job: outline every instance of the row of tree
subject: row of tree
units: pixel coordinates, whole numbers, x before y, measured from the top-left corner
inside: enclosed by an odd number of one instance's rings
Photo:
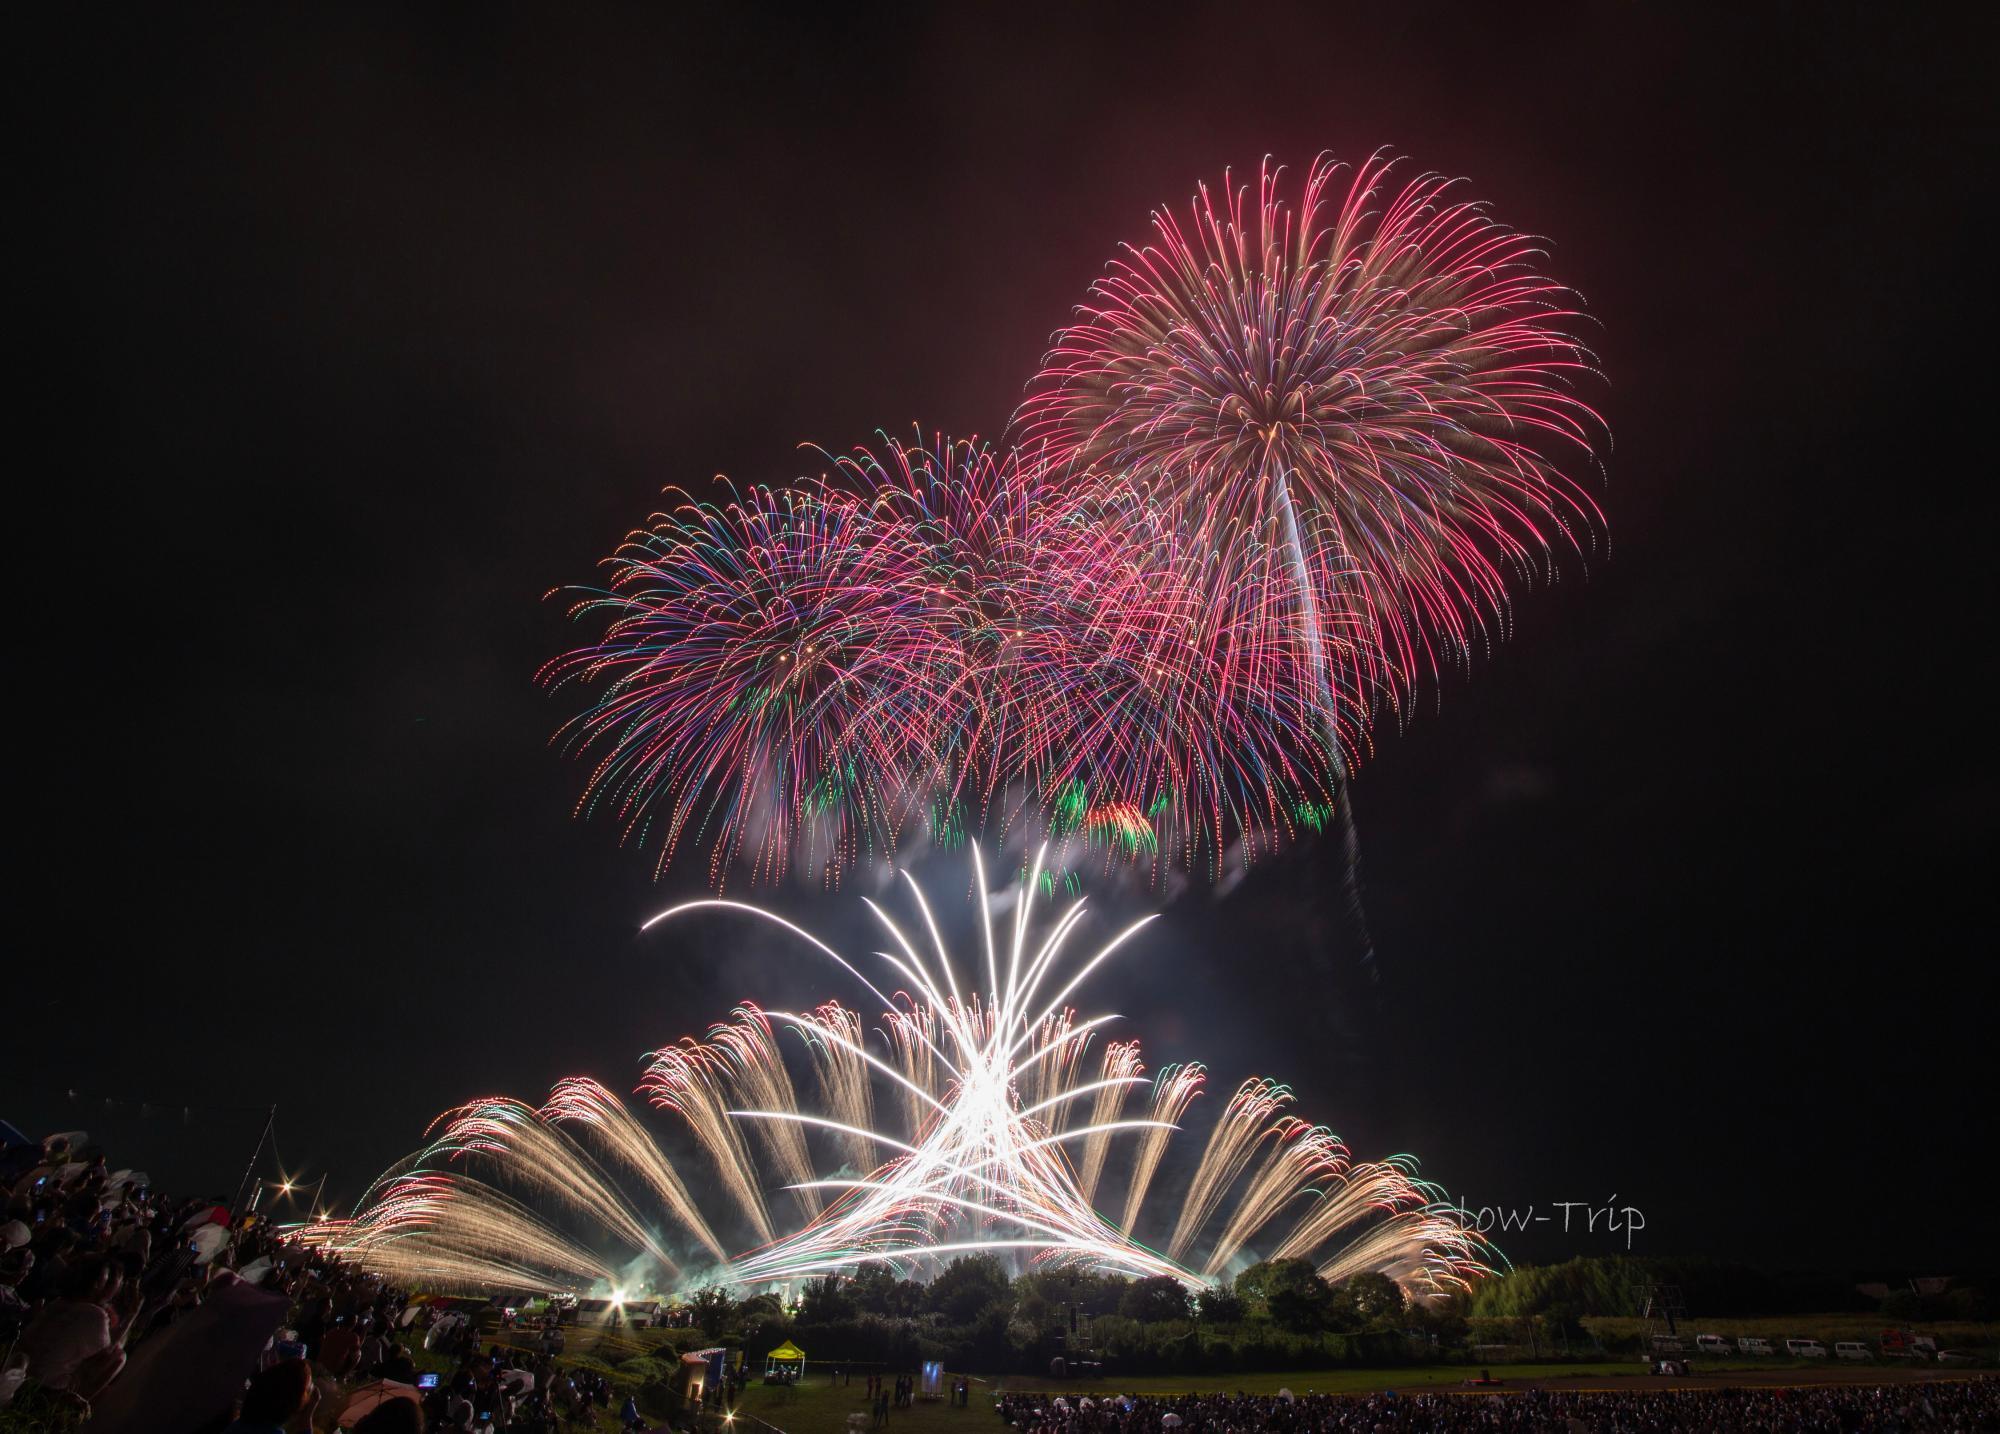
[[[1412,1352],[1414,1332],[1433,1348],[1450,1319],[1424,1303],[1412,1305],[1394,1281],[1371,1273],[1330,1284],[1304,1259],[1264,1262],[1244,1270],[1235,1281],[1195,1294],[1170,1277],[1129,1278],[1077,1271],[1035,1272],[1011,1278],[999,1259],[968,1255],[952,1262],[927,1284],[901,1278],[883,1268],[810,1280],[790,1309],[771,1293],[733,1301],[722,1287],[702,1288],[689,1302],[694,1326],[717,1339],[740,1343],[753,1358],[789,1337],[812,1349],[813,1358],[904,1367],[935,1357],[957,1368],[1043,1372],[1056,1355],[1105,1358],[1125,1372],[1263,1369],[1397,1361]]]
[[[1580,1257],[1560,1264],[1517,1267],[1507,1274],[1481,1283],[1464,1310],[1471,1318],[1553,1317],[1559,1321],[1591,1316],[1630,1316],[1639,1314],[1649,1288],[1672,1287],[1687,1310],[1704,1317],[1748,1316],[1872,1311],[1879,1303],[1861,1291],[1852,1278],[1830,1274],[1774,1271],[1708,1258]],[[1985,1303],[1973,1289],[1959,1289],[1928,1301],[1900,1290],[1879,1308],[1887,1316],[1902,1318],[1980,1318]]]
[[[1136,1279],[1081,1272],[1034,1272],[1014,1277],[991,1255],[955,1260],[925,1284],[881,1268],[808,1282],[791,1308],[769,1293],[734,1302],[723,1287],[702,1288],[689,1303],[700,1336],[742,1345],[754,1359],[789,1337],[809,1347],[814,1358],[912,1368],[922,1359],[943,1359],[953,1368],[1044,1373],[1053,1356],[1102,1357],[1128,1373],[1288,1369],[1444,1357],[1475,1342],[1531,1342],[1551,1352],[1597,1347],[1582,1318],[1636,1315],[1650,1287],[1674,1286],[1686,1308],[1705,1317],[1872,1309],[1851,1283],[1825,1276],[1788,1276],[1710,1260],[1592,1257],[1549,1266],[1524,1266],[1482,1283],[1469,1295],[1411,1301],[1391,1279],[1371,1273],[1330,1284],[1305,1260],[1267,1261],[1246,1268],[1233,1281],[1196,1293],[1165,1276]],[[1921,1314],[1979,1318],[1985,1304],[1969,1290],[1929,1300]]]
[[[1348,1333],[1404,1328],[1410,1307],[1400,1286],[1383,1275],[1365,1272],[1333,1285],[1303,1259],[1269,1261],[1250,1266],[1237,1279],[1196,1294],[1166,1275],[1136,1279],[1084,1272],[1029,1273],[1012,1279],[994,1256],[964,1256],[952,1262],[927,1284],[901,1278],[879,1266],[853,1276],[829,1275],[806,1283],[794,1309],[786,1312],[776,1295],[762,1294],[734,1303],[723,1288],[711,1286],[698,1291],[689,1303],[695,1325],[715,1333],[734,1322],[788,1313],[802,1324],[832,1325],[864,1315],[970,1325],[995,1310],[1034,1329],[1061,1328],[1113,1316],[1139,1324],[1182,1322],[1222,1327],[1263,1320],[1291,1334]]]

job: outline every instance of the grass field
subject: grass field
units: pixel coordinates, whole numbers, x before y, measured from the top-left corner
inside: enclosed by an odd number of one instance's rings
[[[1698,1333],[1714,1333],[1733,1338],[1739,1335],[1768,1338],[1777,1349],[1785,1338],[1817,1338],[1830,1347],[1840,1340],[1861,1340],[1873,1348],[1885,1328],[1906,1327],[1935,1338],[1940,1348],[1964,1348],[1987,1353],[2000,1343],[2000,1323],[1963,1321],[1913,1322],[1903,1325],[1873,1313],[1829,1313],[1787,1316],[1698,1318],[1686,1321],[1683,1333],[1689,1338]],[[1617,1317],[1587,1317],[1581,1322],[1602,1339],[1625,1338],[1641,1335],[1647,1327],[1642,1319]]]

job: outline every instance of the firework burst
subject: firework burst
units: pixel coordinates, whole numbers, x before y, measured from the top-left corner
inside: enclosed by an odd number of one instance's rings
[[[1379,156],[1351,170],[1322,156],[1307,170],[1295,204],[1285,198],[1284,171],[1266,161],[1253,191],[1226,178],[1220,197],[1201,187],[1186,223],[1165,209],[1154,214],[1154,243],[1125,250],[1051,349],[1017,418],[1022,437],[1059,468],[1114,477],[1226,552],[1242,544],[1287,555],[1289,565],[1244,564],[1245,574],[1293,583],[1294,621],[1340,613],[1364,640],[1329,642],[1326,665],[1350,667],[1353,688],[1397,694],[1506,618],[1508,574],[1527,580],[1550,571],[1551,549],[1577,547],[1602,524],[1600,511],[1561,463],[1589,456],[1602,424],[1573,387],[1591,368],[1574,296],[1539,272],[1537,241],[1504,228],[1435,173],[1392,184],[1393,161]]]
[[[1488,1250],[1405,1158],[1358,1162],[1331,1132],[1290,1113],[1291,1091],[1267,1078],[1245,1081],[1217,1115],[1177,1196],[1158,1189],[1172,1139],[1200,1111],[1207,1073],[1198,1063],[1171,1064],[1148,1078],[1135,1041],[1098,1042],[1115,1016],[1080,1017],[1072,998],[1146,923],[1134,923],[1079,960],[1070,952],[1087,913],[1080,900],[1043,926],[1032,919],[1038,872],[1030,870],[1014,894],[1012,914],[995,922],[990,898],[978,905],[979,953],[967,967],[955,962],[920,889],[910,883],[911,918],[876,911],[886,937],[881,984],[806,931],[761,908],[711,898],[656,916],[650,928],[692,908],[731,909],[778,925],[827,956],[881,1004],[882,1024],[871,1040],[854,1012],[831,1002],[797,1013],[743,1006],[704,1041],[684,1041],[655,1053],[642,1088],[657,1107],[680,1118],[713,1181],[690,1175],[594,1082],[564,1081],[543,1110],[489,1098],[447,1113],[438,1140],[382,1178],[356,1218],[310,1228],[309,1238],[349,1251],[373,1269],[452,1288],[589,1288],[641,1255],[675,1278],[674,1251],[692,1241],[714,1250],[714,1222],[672,1192],[712,1187],[758,1243],[714,1267],[711,1277],[751,1287],[876,1264],[917,1275],[964,1251],[995,1251],[1019,1267],[1079,1266],[1200,1283],[1235,1268],[1256,1241],[1333,1273],[1379,1270],[1422,1292],[1459,1286],[1484,1269]],[[780,1235],[766,1187],[790,1190],[799,1219]],[[794,1029],[810,1083],[790,1078],[778,1032]],[[620,1174],[663,1196],[648,1218],[623,1196]],[[595,1129],[603,1166],[556,1124]],[[1116,1197],[1121,1220],[1098,1213],[1102,1197]],[[827,1098],[808,1106],[797,1093],[816,1086]],[[1158,1229],[1165,1252],[1135,1236]],[[868,1116],[900,1109],[901,1121]],[[587,1240],[562,1230],[587,1225]]]
[[[564,746],[596,757],[579,810],[610,809],[629,839],[655,842],[662,871],[685,839],[707,842],[714,882],[740,861],[757,878],[805,868],[838,873],[869,854],[891,855],[911,814],[912,793],[926,791],[948,705],[917,557],[892,528],[870,522],[864,503],[829,489],[783,492],[759,488],[717,506],[683,496],[610,559],[610,581],[574,604],[573,613],[606,621],[603,637],[548,664],[541,678],[552,687],[577,682],[593,689],[594,703],[557,735]]]

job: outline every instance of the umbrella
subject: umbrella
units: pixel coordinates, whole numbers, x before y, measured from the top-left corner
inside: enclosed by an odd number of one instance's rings
[[[463,1314],[454,1311],[439,1319],[425,1335],[424,1345],[427,1350],[434,1350],[456,1336],[469,1322]]]
[[[1078,1407],[1082,1410],[1090,1410],[1095,1408],[1095,1401],[1086,1396],[1079,1400]]]
[[[1287,1388],[1281,1388],[1277,1393],[1276,1397],[1280,1400],[1287,1402],[1292,1402],[1295,1397],[1292,1391]]]
[[[354,1389],[342,1409],[338,1419],[344,1425],[349,1425],[362,1416],[395,1399],[406,1399],[419,1404],[421,1396],[413,1385],[385,1379],[379,1379]]]
[[[195,1263],[207,1265],[229,1243],[229,1233],[226,1228],[216,1225],[205,1225],[189,1237],[195,1251]]]
[[[259,1356],[285,1318],[291,1302],[284,1294],[259,1290],[225,1273],[216,1279],[203,1303],[137,1347],[121,1375],[95,1402],[90,1427],[94,1434],[191,1434],[212,1427],[242,1393],[246,1376],[257,1367]]]
[[[1168,1428],[1179,1427],[1183,1422],[1182,1417],[1176,1413],[1170,1412],[1162,1416],[1162,1426]]]
[[[500,1376],[500,1382],[504,1385],[514,1385],[516,1393],[524,1394],[533,1390],[535,1386],[535,1375],[530,1371],[518,1369],[509,1369]]]

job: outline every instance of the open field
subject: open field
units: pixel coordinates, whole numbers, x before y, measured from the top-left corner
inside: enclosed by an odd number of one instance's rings
[[[1939,1348],[1962,1348],[1989,1355],[2000,1345],[2000,1322],[1950,1321],[1914,1321],[1905,1323],[1887,1319],[1877,1313],[1825,1313],[1778,1316],[1692,1318],[1682,1324],[1685,1338],[1701,1333],[1768,1338],[1778,1348],[1785,1338],[1817,1338],[1829,1346],[1841,1340],[1861,1340],[1873,1347],[1886,1328],[1907,1328],[1935,1338]],[[1601,1339],[1633,1338],[1644,1334],[1646,1321],[1628,1317],[1585,1317],[1581,1323]]]

